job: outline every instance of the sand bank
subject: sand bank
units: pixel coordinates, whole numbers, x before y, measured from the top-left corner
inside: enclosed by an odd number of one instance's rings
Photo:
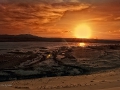
[[[78,76],[74,76],[58,77],[42,78],[37,79],[23,80],[14,81],[4,82],[0,82],[0,89],[3,90],[120,90],[120,69],[113,69],[115,70],[111,70],[97,73],[97,74],[86,75]]]

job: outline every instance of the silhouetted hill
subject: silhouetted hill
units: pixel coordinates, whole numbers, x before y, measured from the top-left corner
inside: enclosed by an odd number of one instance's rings
[[[112,40],[98,39],[86,39],[72,38],[50,38],[40,37],[29,34],[21,34],[19,35],[0,35],[0,42],[66,42],[64,41],[69,42],[80,42],[95,43],[120,43],[120,40]]]
[[[32,41],[40,39],[41,37],[30,35],[32,34],[22,34],[18,35],[0,35],[0,40],[1,42],[4,41],[2,42],[8,41],[6,42],[13,41],[11,42],[24,41]]]

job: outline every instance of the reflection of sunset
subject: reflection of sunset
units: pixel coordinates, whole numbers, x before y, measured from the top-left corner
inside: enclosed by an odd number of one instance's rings
[[[85,47],[86,44],[84,43],[79,43],[79,46],[84,47]]]
[[[85,24],[80,24],[82,25],[78,25],[75,29],[75,33],[74,31],[75,37],[80,38],[90,38],[91,36],[91,30],[89,26]]]

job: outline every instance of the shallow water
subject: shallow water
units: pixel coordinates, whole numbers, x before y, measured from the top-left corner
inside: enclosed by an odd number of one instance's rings
[[[4,42],[0,43],[0,55],[1,60],[0,69],[2,70],[9,69],[9,71],[1,71],[0,74],[1,76],[0,81],[8,80],[21,79],[40,78],[44,77],[63,76],[80,75],[84,74],[88,74],[91,72],[96,72],[101,70],[105,70],[109,69],[116,68],[120,67],[120,54],[119,56],[120,50],[120,46],[108,47],[110,46],[99,46],[101,45],[105,45],[107,44],[95,43],[90,43],[82,44],[78,43],[56,42],[52,43],[54,42],[7,42],[3,43]],[[65,47],[56,50],[56,48],[62,47],[60,46],[65,46],[69,47],[71,46],[75,46],[75,49],[74,47],[70,48],[63,48]],[[84,48],[84,47],[87,46],[92,46],[94,47]],[[80,45],[86,45],[83,47],[77,47]],[[59,51],[59,53],[56,52]],[[6,77],[3,76],[6,75]],[[8,54],[3,54],[6,53]],[[72,49],[72,53],[71,51]],[[14,72],[14,76],[13,74]]]
[[[31,50],[36,50],[41,47],[45,47],[49,49],[51,49],[63,46],[71,47],[72,46],[80,46],[80,43],[72,42],[0,42],[0,53],[5,53],[6,51],[17,50],[28,50],[33,51]],[[107,44],[99,43],[85,43],[85,46],[91,46],[98,45],[96,46],[101,45],[105,45]]]

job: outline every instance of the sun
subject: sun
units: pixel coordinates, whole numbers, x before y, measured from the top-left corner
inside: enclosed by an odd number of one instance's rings
[[[75,28],[74,35],[76,38],[90,38],[91,36],[91,28],[86,24],[81,24],[79,25]]]

